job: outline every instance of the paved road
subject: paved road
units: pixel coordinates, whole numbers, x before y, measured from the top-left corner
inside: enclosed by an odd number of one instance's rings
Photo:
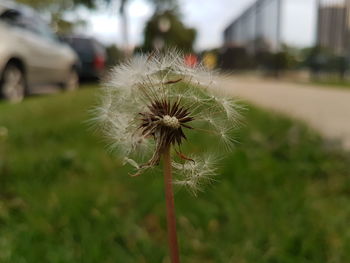
[[[225,90],[232,94],[257,105],[284,113],[296,118],[303,120],[327,138],[339,140],[345,148],[350,150],[350,90],[315,86],[290,83],[271,80],[264,80],[253,78],[233,77],[229,77],[222,80],[222,84]]]

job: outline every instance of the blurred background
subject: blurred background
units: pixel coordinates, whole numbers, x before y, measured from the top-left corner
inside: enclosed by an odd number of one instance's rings
[[[141,53],[175,47],[185,54],[185,63],[191,67],[201,63],[207,68],[217,71],[224,93],[238,99],[245,109],[241,127],[232,135],[238,141],[232,153],[222,152],[225,157],[220,164],[218,177],[197,198],[180,188],[176,188],[176,203],[182,262],[197,263],[232,262],[339,263],[350,262],[350,154],[350,0],[41,0],[0,0],[0,263],[28,262],[77,263],[115,262],[126,263],[170,262],[166,242],[165,206],[162,181],[156,170],[135,179],[128,176],[129,171],[114,153],[106,152],[104,140],[90,128],[91,109],[96,103],[99,84],[111,67]],[[197,143],[213,146],[198,134],[192,134],[187,147],[195,153]]]
[[[261,1],[243,0],[235,2],[224,0],[218,2],[209,0],[201,4],[197,1],[165,0],[135,0],[131,1],[95,0],[64,0],[58,1],[20,0],[16,2],[1,0],[1,32],[2,38],[0,68],[3,82],[7,79],[8,71],[17,73],[20,82],[15,89],[2,88],[2,96],[11,100],[20,100],[25,94],[37,92],[42,84],[59,84],[62,88],[75,89],[78,85],[78,80],[96,80],[102,77],[106,69],[135,54],[174,47],[184,51],[188,56],[188,63],[203,63],[206,67],[237,74],[252,73],[256,75],[290,79],[294,81],[347,86],[348,81],[349,59],[348,45],[349,39],[349,3],[345,0],[269,0]],[[56,78],[50,74],[40,77],[40,73],[51,70],[56,72]],[[51,61],[58,61],[53,65],[49,65]]]

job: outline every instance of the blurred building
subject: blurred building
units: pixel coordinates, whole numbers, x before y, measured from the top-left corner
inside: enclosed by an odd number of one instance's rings
[[[345,0],[341,1],[339,0],[327,1],[323,0],[318,2],[319,6],[318,8],[317,39],[317,44],[322,47],[327,49],[332,52],[338,55],[349,55],[350,51],[349,32],[350,34],[349,14],[350,0]]]
[[[257,0],[237,17],[233,21],[224,31],[224,47],[244,47],[248,53],[254,54],[260,51],[278,52],[283,44],[294,46],[312,46],[315,42],[316,32],[315,28],[316,20],[316,2],[312,0],[308,1],[282,0]],[[302,40],[298,42],[294,40]]]
[[[278,50],[280,43],[280,29],[279,27],[281,23],[281,0],[260,0],[257,1],[232,22],[224,31],[224,42],[225,46],[245,47],[249,53],[254,53],[258,50]]]

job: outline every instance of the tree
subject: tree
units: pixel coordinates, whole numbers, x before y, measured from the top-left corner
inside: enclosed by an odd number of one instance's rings
[[[109,4],[114,1],[119,1],[120,3],[119,14],[121,18],[122,22],[121,24],[122,28],[122,34],[124,42],[124,53],[127,55],[129,52],[129,36],[128,23],[128,19],[126,11],[125,12],[127,3],[131,0],[103,0]],[[172,9],[176,7],[177,0],[147,0],[150,2],[155,6],[155,14],[167,9]],[[90,2],[95,0],[77,0],[80,1],[86,1]]]
[[[193,51],[193,44],[196,37],[196,33],[195,29],[188,28],[182,23],[176,10],[167,10],[160,13],[155,13],[151,19],[147,22],[144,32],[144,40],[143,51],[150,51],[154,49],[159,49],[171,47],[175,47],[185,51]]]

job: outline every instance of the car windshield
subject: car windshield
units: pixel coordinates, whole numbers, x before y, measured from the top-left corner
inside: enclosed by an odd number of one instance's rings
[[[87,39],[77,38],[68,38],[67,41],[75,50],[81,51],[87,53],[93,53],[93,46],[91,41]]]

